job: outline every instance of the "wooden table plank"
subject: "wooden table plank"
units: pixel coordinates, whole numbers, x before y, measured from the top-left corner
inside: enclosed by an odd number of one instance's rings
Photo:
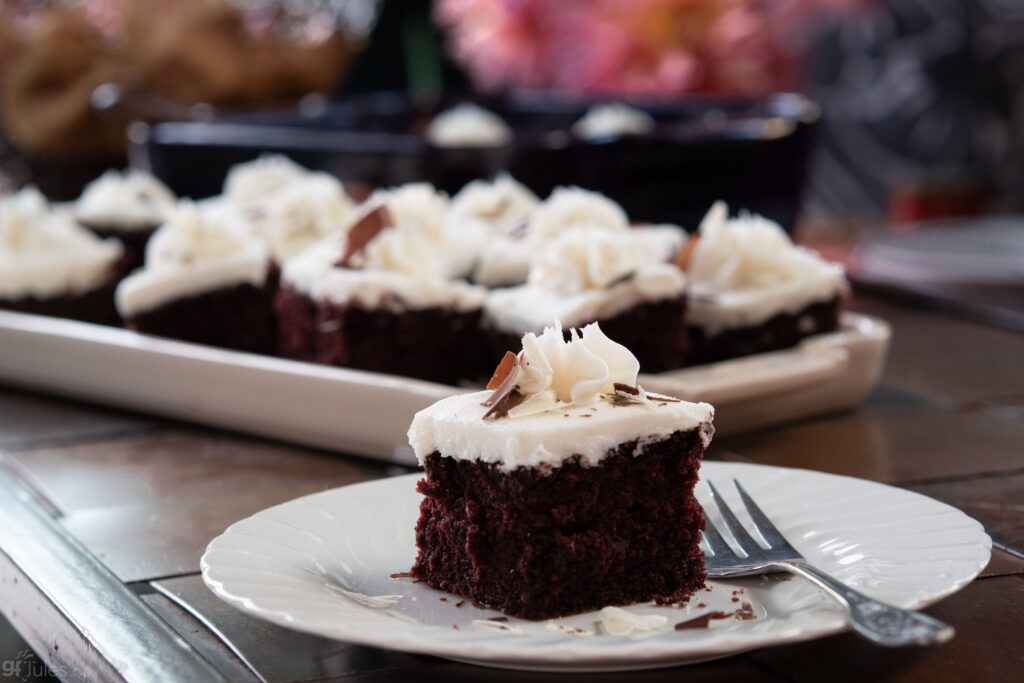
[[[1024,668],[1024,648],[1021,643],[1021,620],[1024,613],[1024,575],[979,580],[925,611],[957,628],[956,636],[944,645],[926,648],[907,648],[891,649],[874,646],[853,634],[844,634],[798,645],[764,649],[751,653],[750,657],[775,672],[802,683],[864,681],[951,683],[1002,683],[1017,679]]]
[[[981,473],[1014,472],[1024,468],[1024,424],[983,414],[961,414],[940,407],[913,395],[882,386],[857,411],[714,441],[712,447],[712,456],[719,451],[730,451],[752,462],[780,466],[805,468],[892,483],[967,476]]]

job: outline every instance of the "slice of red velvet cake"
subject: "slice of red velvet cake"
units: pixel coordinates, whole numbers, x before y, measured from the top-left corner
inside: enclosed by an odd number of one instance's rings
[[[595,323],[565,341],[559,326],[522,337],[523,351],[506,355],[486,391],[449,397],[416,414],[409,431],[410,442],[427,475],[418,485],[424,497],[416,533],[419,552],[412,574],[434,588],[449,591],[517,617],[543,619],[647,600],[681,604],[704,583],[705,575],[699,543],[704,520],[693,492],[702,455],[713,434],[713,407],[644,392],[636,383],[640,364],[626,348],[608,339]]]

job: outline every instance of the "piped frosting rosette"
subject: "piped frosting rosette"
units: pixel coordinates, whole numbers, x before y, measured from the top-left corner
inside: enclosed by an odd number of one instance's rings
[[[558,409],[570,405],[582,408],[621,392],[627,394],[630,400],[639,403],[647,400],[644,392],[636,385],[640,364],[627,348],[609,339],[596,323],[585,326],[582,330],[571,329],[569,341],[565,341],[561,324],[557,322],[554,326],[546,328],[540,336],[528,332],[522,339],[523,349],[518,355],[508,353],[489,384],[496,392],[488,401],[490,409],[484,419],[498,417],[519,417]]]

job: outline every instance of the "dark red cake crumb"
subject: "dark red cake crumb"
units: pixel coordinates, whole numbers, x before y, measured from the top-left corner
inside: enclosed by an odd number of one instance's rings
[[[279,353],[286,358],[393,374],[451,384],[463,379],[477,379],[491,368],[480,328],[481,313],[478,309],[463,312],[445,308],[408,309],[396,312],[384,307],[371,310],[354,305],[314,300],[283,283],[274,301],[279,323]]]
[[[412,573],[435,589],[452,592],[509,615],[530,619],[543,619],[654,599],[664,603],[683,603],[706,579],[698,540],[704,525],[700,507],[692,493],[704,447],[697,429],[675,433],[659,443],[647,444],[642,454],[634,457],[635,441],[621,444],[595,466],[587,466],[576,455],[555,469],[520,468],[507,472],[490,463],[449,458],[436,453],[425,458],[426,475],[417,488],[424,496],[416,532],[419,554]]]

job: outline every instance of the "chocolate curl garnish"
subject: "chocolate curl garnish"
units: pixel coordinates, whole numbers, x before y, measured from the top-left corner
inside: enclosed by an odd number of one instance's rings
[[[700,239],[698,235],[692,235],[675,256],[674,262],[677,267],[684,271],[688,269],[693,253]]]
[[[624,274],[620,276],[608,283],[604,288],[608,289],[624,283],[632,279],[637,275],[635,270]]]
[[[498,388],[511,371],[518,366],[518,356],[510,351],[506,351],[506,353],[500,362],[491,378],[485,388],[491,390]]]
[[[611,398],[611,404],[614,406],[621,406],[641,404],[642,402],[636,398],[641,394],[638,386],[632,386],[622,383],[613,383],[614,393]]]
[[[493,389],[494,393],[480,405],[491,408],[484,414],[483,419],[494,419],[506,417],[509,411],[524,401],[526,396],[518,390],[519,363],[517,355],[507,351],[487,386],[488,389]]]
[[[364,251],[367,245],[371,241],[382,231],[394,225],[392,218],[386,207],[382,205],[373,209],[357,221],[350,229],[347,236],[346,248],[344,254],[336,264],[341,267],[348,267],[353,256]]]

